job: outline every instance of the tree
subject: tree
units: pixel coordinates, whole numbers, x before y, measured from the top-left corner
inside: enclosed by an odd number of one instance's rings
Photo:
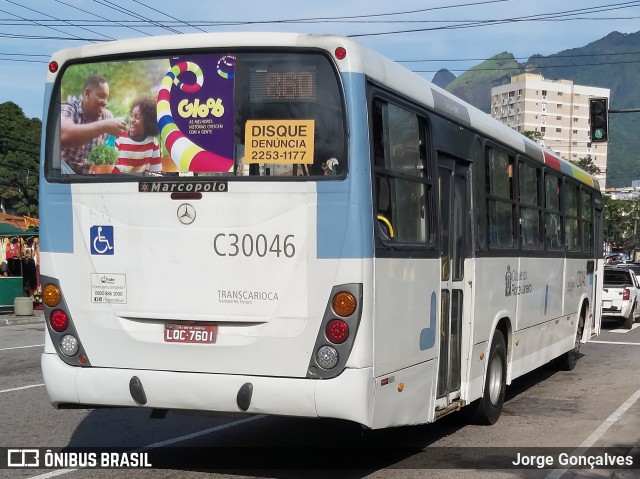
[[[538,142],[543,139],[544,136],[542,132],[536,131],[532,131],[529,130],[522,132],[523,135],[532,140]]]
[[[0,104],[0,205],[20,215],[37,216],[38,212],[38,178],[40,149],[40,138],[42,125],[40,120],[36,118],[28,119],[21,108],[11,101]]]
[[[586,158],[581,158],[577,160],[571,160],[571,163],[577,166],[591,174],[597,174],[601,173],[600,168],[594,164],[592,158],[588,157],[584,157]]]
[[[631,251],[638,248],[640,244],[640,199],[614,199],[607,195],[603,195],[604,207],[603,214],[604,218],[603,225],[603,233],[605,241],[611,243],[616,243],[620,249],[627,251]]]

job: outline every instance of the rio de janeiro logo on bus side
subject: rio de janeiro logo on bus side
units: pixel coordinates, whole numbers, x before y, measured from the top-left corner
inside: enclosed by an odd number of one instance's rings
[[[520,284],[527,281],[528,275],[526,271],[519,271],[516,269],[511,269],[510,265],[507,265],[505,276],[505,296],[528,294],[533,291],[532,285],[530,283],[526,284]]]

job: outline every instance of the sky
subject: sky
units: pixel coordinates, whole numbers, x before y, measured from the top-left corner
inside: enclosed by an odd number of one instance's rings
[[[613,32],[634,33],[640,30],[640,1],[599,0],[396,0],[392,2],[375,0],[279,0],[0,0],[0,104],[10,100],[21,107],[27,117],[42,118],[44,87],[49,58],[57,50],[110,40],[185,33],[237,31],[282,31],[353,36],[362,43],[430,79],[439,69],[446,68],[457,76],[486,59],[506,50],[522,62],[534,54],[549,55],[568,49],[584,46]]]

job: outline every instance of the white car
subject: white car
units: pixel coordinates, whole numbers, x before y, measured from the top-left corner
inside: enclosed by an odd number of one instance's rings
[[[602,303],[602,317],[614,317],[622,320],[624,328],[631,329],[637,317],[640,316],[640,307],[639,303],[640,295],[640,285],[635,273],[631,269],[617,268],[604,268]]]

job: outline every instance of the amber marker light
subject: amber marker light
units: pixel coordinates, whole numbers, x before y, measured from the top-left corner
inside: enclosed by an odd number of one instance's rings
[[[61,293],[59,289],[56,285],[52,284],[48,284],[43,287],[42,293],[42,299],[45,304],[50,307],[54,307],[58,305],[61,299]]]
[[[339,292],[333,297],[332,304],[333,311],[338,315],[342,317],[347,317],[351,315],[355,312],[357,304],[355,297],[351,293],[345,292]]]

